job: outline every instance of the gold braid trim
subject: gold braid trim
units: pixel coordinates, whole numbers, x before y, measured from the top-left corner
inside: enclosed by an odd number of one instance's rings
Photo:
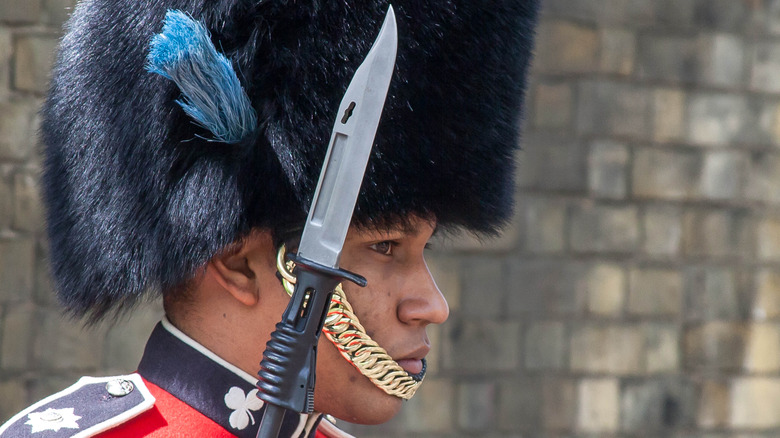
[[[340,283],[334,291],[326,316],[322,332],[336,347],[344,358],[354,365],[360,372],[386,393],[407,400],[414,395],[422,380],[416,380],[395,361],[387,352],[368,336],[364,328],[359,321],[346,297]],[[281,276],[285,291],[291,296],[294,290],[295,277],[292,273],[295,265],[290,261],[285,261],[286,250],[283,244],[277,255],[277,268]]]

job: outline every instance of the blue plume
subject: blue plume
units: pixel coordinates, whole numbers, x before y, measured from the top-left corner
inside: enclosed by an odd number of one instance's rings
[[[191,118],[214,134],[214,140],[227,143],[237,143],[251,134],[257,126],[257,116],[229,60],[216,50],[204,25],[179,10],[169,10],[166,14],[162,32],[151,39],[147,71],[158,74],[175,82],[182,92],[183,98],[176,101]]]

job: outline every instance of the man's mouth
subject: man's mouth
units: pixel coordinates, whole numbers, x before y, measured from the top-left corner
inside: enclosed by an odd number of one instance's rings
[[[425,374],[427,367],[427,362],[425,358],[421,359],[402,359],[397,361],[398,365],[402,368],[416,381],[421,381]]]

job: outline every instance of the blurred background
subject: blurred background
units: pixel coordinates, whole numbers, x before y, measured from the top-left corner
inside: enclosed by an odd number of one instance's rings
[[[780,0],[545,0],[529,92],[519,172],[516,218],[500,240],[482,242],[466,237],[439,244],[429,255],[431,267],[452,308],[450,321],[429,331],[435,347],[429,358],[430,373],[419,393],[391,423],[374,427],[345,426],[353,433],[368,437],[654,437],[707,438],[780,436]],[[62,319],[47,276],[46,245],[38,185],[40,169],[37,110],[43,98],[55,47],[75,0],[0,0],[0,422],[35,401],[73,383],[79,376],[133,372],[148,334],[161,315],[159,303],[148,303],[129,318],[85,330],[81,322]]]

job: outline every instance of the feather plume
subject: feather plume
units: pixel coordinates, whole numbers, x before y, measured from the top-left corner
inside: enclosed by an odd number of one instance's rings
[[[248,137],[257,127],[257,117],[248,97],[241,84],[230,61],[222,54],[217,51],[205,26],[180,10],[170,10],[166,14],[162,32],[154,36],[150,43],[147,70],[160,75],[175,82],[184,96],[176,101],[190,117],[213,134],[214,140],[227,143],[237,143]]]

